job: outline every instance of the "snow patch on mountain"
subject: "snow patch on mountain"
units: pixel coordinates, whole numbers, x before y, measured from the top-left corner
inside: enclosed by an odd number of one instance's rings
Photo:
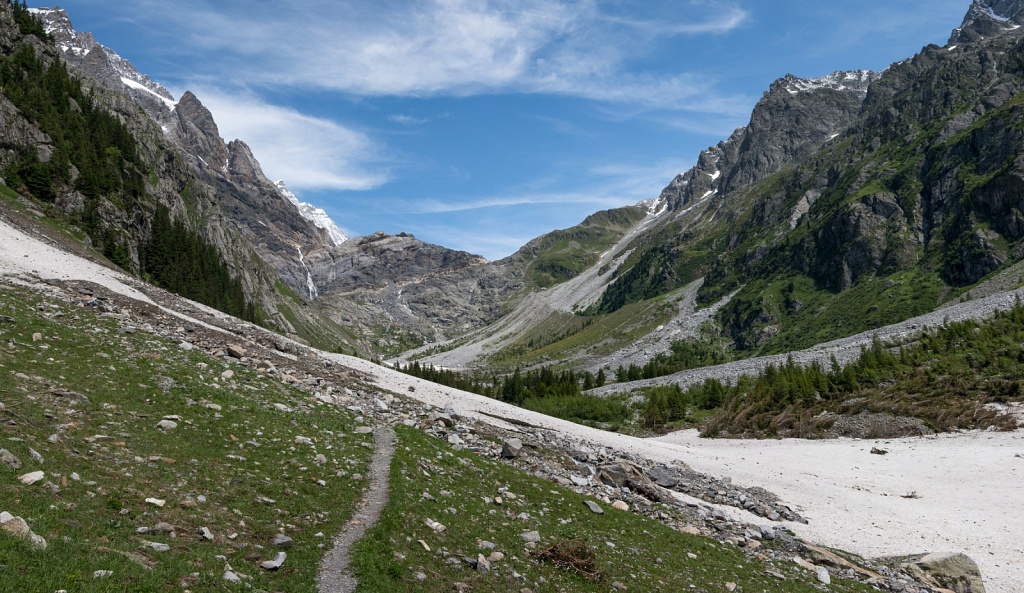
[[[131,88],[152,94],[158,99],[162,101],[170,109],[174,109],[176,102],[171,99],[164,97],[140,83],[134,80],[132,80],[126,77],[121,77],[122,83]]]
[[[309,203],[301,202],[287,187],[283,181],[277,181],[276,185],[281,195],[287,200],[296,206],[302,216],[311,222],[317,227],[326,231],[333,245],[340,245],[349,239],[323,209],[317,208]]]
[[[826,76],[814,78],[799,78],[790,74],[776,83],[783,89],[794,95],[824,89],[839,91],[845,91],[866,92],[869,84],[878,77],[874,72],[867,70],[858,70],[856,71],[838,71]]]

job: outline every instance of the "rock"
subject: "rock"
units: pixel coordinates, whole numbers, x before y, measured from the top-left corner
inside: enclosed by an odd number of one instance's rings
[[[422,572],[418,571],[413,574],[413,577],[419,582],[423,582],[427,579],[427,575]]]
[[[176,429],[178,425],[176,421],[170,420],[161,420],[155,427],[163,431],[170,431]]]
[[[145,545],[150,548],[157,552],[168,552],[171,547],[166,544],[161,543],[157,542],[145,542]]]
[[[114,575],[113,571],[107,570],[96,570],[93,574],[93,579],[96,580],[108,578]]]
[[[319,454],[315,457],[314,462],[321,465],[327,463],[328,460],[324,454]]]
[[[647,470],[647,475],[659,486],[669,489],[673,489],[679,484],[679,480],[670,474],[668,470],[659,467]]]
[[[454,402],[448,402],[444,408],[443,413],[451,418],[456,421],[462,420],[464,416],[459,406]]]
[[[307,445],[313,445],[313,442],[311,438],[300,436],[296,436],[294,440],[294,444]]]
[[[455,424],[454,420],[446,414],[437,414],[433,416],[435,422],[440,422],[447,428],[454,428]]]
[[[223,580],[233,583],[240,583],[241,579],[235,573],[231,571],[226,571],[223,575]]]
[[[172,525],[166,522],[159,522],[150,530],[157,533],[169,533],[175,530]]]
[[[198,532],[201,537],[205,540],[209,541],[213,541],[214,537],[212,533],[208,527],[201,527]]]
[[[816,575],[818,580],[825,585],[831,584],[831,579],[830,574],[825,567],[818,567],[816,571]]]
[[[885,455],[888,454],[888,450],[873,447],[870,451],[871,454],[881,455]]]
[[[354,434],[373,434],[373,428],[368,426],[360,426],[355,429]]]
[[[464,445],[465,443],[458,435],[452,434],[448,436],[448,440],[449,444],[454,445]]]
[[[145,498],[145,502],[162,508],[166,504],[166,500],[153,498]]]
[[[575,475],[571,475],[570,480],[573,484],[580,487],[585,486],[589,484],[589,479],[581,476]]]
[[[283,412],[292,412],[291,408],[283,404],[279,403],[274,403],[273,406],[276,410]]]
[[[35,450],[29,447],[29,452],[30,456],[36,463],[41,464],[45,463],[43,456]]]
[[[45,479],[45,473],[42,471],[38,471],[29,473],[23,475],[18,478],[21,483],[27,485],[32,485],[36,483]]]
[[[375,408],[378,412],[385,413],[389,411],[388,405],[383,401],[374,397],[374,402]]]
[[[476,562],[476,570],[482,573],[489,574],[491,571],[491,564],[482,554],[478,554]]]
[[[617,500],[611,505],[615,508],[624,511],[629,511],[629,505],[623,501]]]
[[[34,333],[32,334],[32,338],[33,342],[40,341],[44,338],[43,337],[41,333]]]
[[[15,470],[20,469],[23,465],[21,461],[14,455],[6,449],[0,449],[0,462]]]
[[[597,503],[588,500],[583,502],[590,510],[592,512],[596,514],[604,514],[603,510]]]
[[[287,554],[284,552],[278,552],[273,561],[266,561],[261,564],[262,568],[269,571],[275,571],[280,569],[287,557]]]
[[[234,358],[239,359],[244,358],[247,353],[245,349],[238,345],[233,345],[227,346],[227,351],[228,355]]]
[[[802,558],[798,556],[794,556],[793,560],[796,564],[810,571],[817,572],[817,567],[813,564]]]
[[[925,555],[914,556],[903,559],[900,566],[912,576],[926,583],[951,590],[957,593],[985,593],[980,571],[976,563],[969,557],[961,553],[933,553]]]
[[[618,488],[629,485],[630,483],[641,484],[650,482],[640,467],[632,463],[625,461],[619,461],[612,464],[601,466],[597,474],[597,478],[601,483]]]
[[[531,531],[529,532],[525,532],[520,534],[521,539],[525,542],[530,543],[538,543],[542,540],[538,531]]]
[[[220,376],[221,378],[225,380],[229,380],[233,378],[234,376],[234,371],[230,369],[223,371]]]
[[[292,547],[293,543],[293,539],[285,534],[277,533],[272,541],[272,545],[282,548],[286,549]]]
[[[518,457],[523,447],[522,440],[513,437],[512,439],[508,439],[503,442],[502,451],[502,457],[509,459]]]
[[[46,541],[43,537],[38,535],[34,533],[29,533],[29,539],[31,544],[33,548],[41,550],[45,550],[48,546]]]
[[[195,348],[194,347],[191,343],[183,341],[184,342],[182,342],[178,344],[178,348],[182,350],[187,352],[191,351]]]
[[[20,517],[15,517],[6,512],[0,513],[0,529],[15,537],[28,538],[32,532],[27,523]]]

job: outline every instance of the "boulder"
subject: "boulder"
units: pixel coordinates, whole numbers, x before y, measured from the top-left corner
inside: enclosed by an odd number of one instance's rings
[[[948,589],[957,593],[985,593],[980,571],[976,563],[969,557],[961,553],[933,553],[924,555],[913,556],[902,559],[900,566],[909,574],[925,583],[937,587]]]
[[[459,406],[454,402],[448,402],[444,408],[443,413],[447,415],[456,421],[462,420],[464,416]]]
[[[502,451],[502,457],[509,459],[518,457],[522,449],[523,445],[522,440],[515,438],[508,439],[503,442]]]

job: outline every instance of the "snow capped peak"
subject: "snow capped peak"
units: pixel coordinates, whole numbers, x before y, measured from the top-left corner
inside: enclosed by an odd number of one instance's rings
[[[324,210],[316,207],[308,203],[302,202],[288,189],[284,181],[277,181],[275,184],[282,197],[291,203],[296,206],[302,216],[314,224],[316,227],[326,231],[333,245],[337,246],[347,241],[349,237],[345,235]]]
[[[855,71],[838,71],[823,77],[811,78],[799,78],[791,74],[777,81],[771,85],[771,91],[784,90],[793,95],[825,89],[840,91],[867,92],[868,85],[878,77],[874,72],[867,70],[859,70]]]
[[[132,63],[96,41],[92,34],[76,32],[66,12],[59,8],[28,9],[34,15],[41,20],[47,33],[52,36],[67,62],[87,72],[108,88],[124,92],[135,99],[143,108],[147,108],[146,102],[155,104],[152,108],[159,109],[165,106],[169,109],[175,108],[176,101],[168,90],[145,75],[138,72]],[[101,52],[105,60],[85,59],[95,52]]]

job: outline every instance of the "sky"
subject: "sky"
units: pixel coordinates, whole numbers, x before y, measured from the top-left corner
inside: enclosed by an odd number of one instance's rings
[[[656,197],[675,176],[693,166],[700,151],[724,139],[748,121],[752,109],[773,80],[788,74],[814,78],[839,70],[881,70],[932,43],[943,46],[970,6],[967,0],[305,0],[65,0],[61,3],[78,31],[89,32],[177,96],[190,89],[213,113],[222,137],[246,141],[272,181],[282,179],[299,198],[324,209],[349,236],[407,232],[425,241],[499,260],[543,233],[573,226],[592,213]]]

